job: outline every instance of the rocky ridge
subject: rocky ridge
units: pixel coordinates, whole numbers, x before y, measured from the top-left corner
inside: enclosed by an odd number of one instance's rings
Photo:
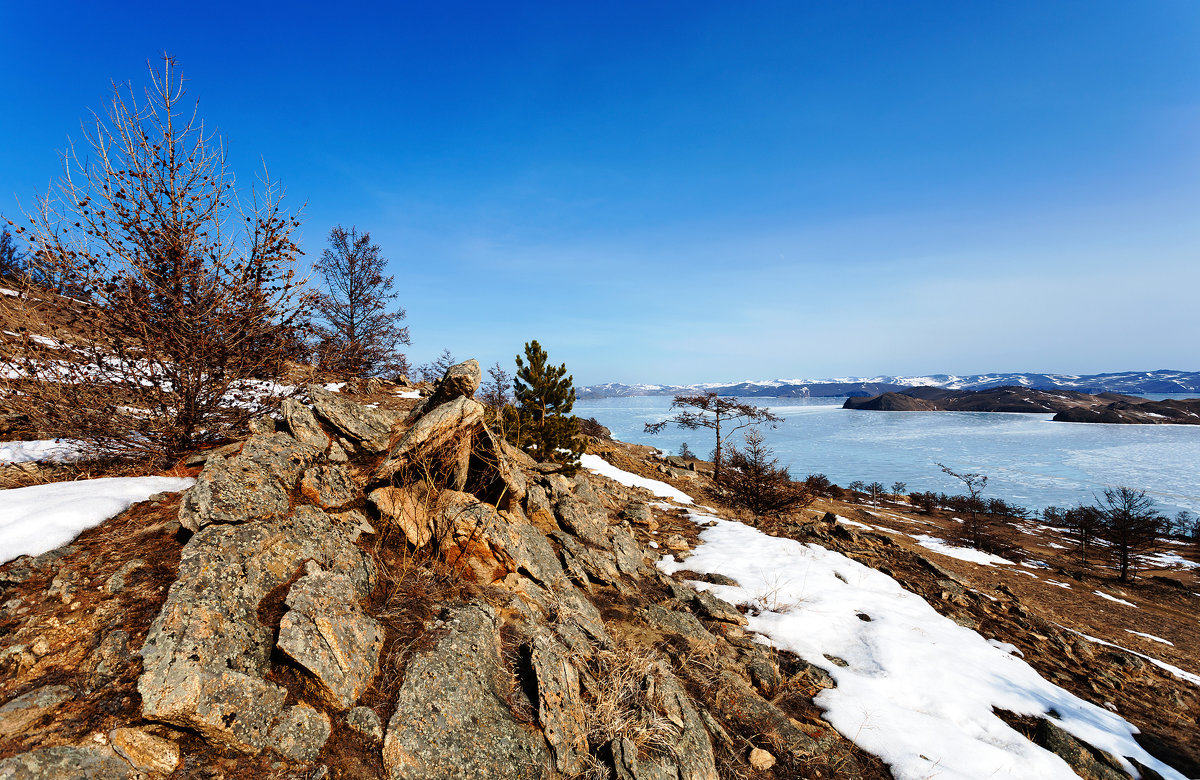
[[[112,561],[82,558],[99,534],[37,559],[20,559],[0,569],[2,582],[24,590],[4,602],[4,620],[15,629],[0,649],[0,668],[21,684],[4,686],[0,717],[0,779],[181,777],[584,778],[654,779],[889,777],[886,767],[828,726],[811,698],[833,682],[819,669],[753,641],[738,608],[659,573],[647,544],[655,538],[684,558],[698,531],[693,524],[637,489],[581,474],[569,477],[507,445],[476,401],[480,367],[472,360],[455,368],[409,411],[376,409],[313,386],[309,404],[287,401],[280,420],[259,422],[241,446],[206,457],[195,487],[174,503],[157,502],[139,527],[113,526],[109,537],[131,540]],[[793,529],[865,556],[886,545],[827,524]],[[934,579],[938,599],[996,609],[964,592],[949,574]],[[49,625],[72,635],[58,648],[24,643]],[[26,598],[33,587],[54,595],[55,612]],[[694,471],[662,465],[672,478],[695,479]],[[70,626],[105,625],[93,638]],[[1073,741],[1061,750],[1092,756]]]

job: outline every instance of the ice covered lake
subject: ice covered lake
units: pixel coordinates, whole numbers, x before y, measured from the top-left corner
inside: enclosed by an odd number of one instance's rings
[[[1185,509],[1200,513],[1200,426],[1080,424],[1051,422],[1052,414],[851,411],[840,409],[845,398],[743,398],[786,419],[775,429],[762,429],[780,462],[790,467],[794,479],[821,472],[843,487],[854,481],[905,482],[909,491],[961,492],[961,484],[939,472],[938,461],[956,470],[977,471],[990,476],[985,496],[997,497],[1037,509],[1092,501],[1105,487],[1124,485],[1148,491],[1165,514]],[[619,439],[677,452],[683,441],[699,456],[707,458],[714,444],[711,430],[685,430],[670,426],[658,435],[644,434],[642,425],[669,417],[671,397],[634,397],[577,401],[573,413],[584,418],[595,417]]]

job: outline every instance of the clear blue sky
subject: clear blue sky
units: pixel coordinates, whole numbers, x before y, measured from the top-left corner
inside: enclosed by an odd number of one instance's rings
[[[763,378],[1015,370],[1085,372],[1200,366],[1200,4],[1193,0],[1130,2],[637,2],[308,4],[93,2],[0,4],[5,43],[0,49],[0,211],[10,216],[58,173],[57,157],[89,108],[102,109],[112,80],[145,83],[145,61],[166,50],[178,58],[204,116],[228,138],[234,170],[249,182],[261,157],[306,213],[301,246],[315,260],[336,223],[367,229],[389,257],[414,341],[409,357],[420,364],[447,346],[458,356],[510,363],[524,341],[535,337],[584,384],[605,381],[690,382]]]

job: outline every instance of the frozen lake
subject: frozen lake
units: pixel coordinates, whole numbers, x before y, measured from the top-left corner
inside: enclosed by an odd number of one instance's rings
[[[775,429],[762,429],[767,443],[795,478],[822,472],[842,487],[853,481],[906,482],[909,491],[961,492],[961,484],[939,472],[938,461],[958,471],[978,471],[990,477],[984,497],[997,497],[1033,508],[1089,502],[1106,487],[1124,485],[1148,491],[1167,515],[1185,509],[1200,513],[1200,426],[1080,424],[1050,422],[1051,414],[850,411],[841,409],[844,398],[783,399],[749,397],[746,402],[766,407],[786,420]],[[573,412],[580,417],[595,417],[619,439],[677,452],[683,441],[698,455],[707,458],[714,442],[712,431],[668,428],[658,435],[644,434],[642,425],[669,417],[670,397],[634,397],[577,401]]]

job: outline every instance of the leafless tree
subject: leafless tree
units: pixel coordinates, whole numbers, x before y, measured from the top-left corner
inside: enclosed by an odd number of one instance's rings
[[[480,389],[479,398],[481,402],[488,406],[499,409],[511,402],[512,375],[505,371],[498,360],[493,366],[488,369],[489,379]]]
[[[19,231],[29,242],[34,275],[72,293],[74,299],[57,299],[26,283],[22,298],[5,296],[2,305],[19,305],[30,330],[23,339],[3,341],[3,403],[29,415],[36,428],[85,440],[108,453],[171,455],[223,438],[265,407],[275,385],[261,381],[279,373],[290,342],[287,337],[298,307],[294,262],[300,253],[292,238],[299,219],[283,208],[281,189],[266,176],[248,193],[238,192],[220,137],[205,127],[195,103],[185,103],[184,83],[172,58],[166,56],[142,96],[131,85],[115,86],[110,107],[84,125],[83,142],[64,153],[64,175],[35,206]]]
[[[907,487],[906,483],[901,481],[897,481],[892,484],[892,494],[897,498],[905,494]]]
[[[759,431],[752,429],[744,433],[745,449],[729,446],[725,474],[720,487],[721,496],[735,505],[750,510],[758,519],[768,515],[780,515],[800,509],[811,504],[815,496],[806,484],[792,482],[788,468],[779,466],[772,450],[765,445],[763,436]]]
[[[1119,579],[1123,582],[1127,581],[1135,574],[1139,556],[1153,552],[1161,540],[1164,522],[1163,518],[1155,509],[1155,502],[1142,491],[1123,486],[1104,490],[1095,508],[1099,515],[1101,524],[1100,535],[1111,544],[1111,550],[1116,559],[1119,573]]]
[[[970,472],[957,472],[941,463],[936,463],[944,473],[962,482],[967,492],[967,507],[969,511],[969,519],[963,525],[963,536],[975,549],[986,549],[994,540],[992,530],[983,513],[982,493],[988,483],[988,477],[980,473]]]
[[[15,280],[24,275],[24,254],[18,249],[17,242],[7,228],[0,228],[0,279]]]
[[[449,348],[445,348],[436,360],[429,363],[423,364],[416,369],[421,381],[432,382],[436,382],[442,378],[450,367],[454,366],[457,362]]]
[[[872,505],[877,508],[879,505],[879,499],[886,491],[885,485],[877,481],[867,485],[867,492],[871,498]]]
[[[690,429],[706,428],[714,431],[715,437],[713,482],[719,485],[722,478],[722,450],[730,436],[734,433],[745,428],[764,424],[774,427],[783,419],[773,414],[767,409],[754,406],[740,401],[734,397],[721,397],[715,391],[698,395],[679,395],[674,398],[670,408],[682,410],[666,420],[643,426],[646,433],[657,434],[670,424]]]
[[[348,377],[391,375],[408,375],[408,362],[398,346],[411,344],[408,329],[399,325],[406,315],[405,310],[397,306],[389,311],[398,294],[393,292],[394,278],[385,274],[386,261],[378,245],[372,243],[368,232],[358,233],[354,225],[348,230],[338,225],[330,229],[329,243],[315,269],[322,279],[324,290],[311,293],[307,298],[319,316],[314,323],[318,339],[318,356],[321,367]]]
[[[1089,554],[1094,548],[1102,530],[1102,517],[1100,512],[1095,506],[1080,505],[1066,510],[1061,514],[1061,521],[1068,533],[1072,538],[1081,556],[1080,561],[1084,568],[1089,567]]]

